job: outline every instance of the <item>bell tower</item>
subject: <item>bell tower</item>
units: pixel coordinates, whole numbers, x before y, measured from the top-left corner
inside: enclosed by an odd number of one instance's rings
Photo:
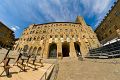
[[[85,21],[84,21],[83,17],[79,16],[77,16],[76,21],[74,22],[79,23],[82,25],[86,25]]]

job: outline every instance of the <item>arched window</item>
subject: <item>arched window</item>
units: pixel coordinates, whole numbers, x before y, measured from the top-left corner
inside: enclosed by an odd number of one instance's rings
[[[35,36],[33,40],[36,40],[36,38]]]
[[[39,40],[41,38],[38,36],[37,40]]]
[[[29,41],[29,38],[27,38],[27,41]]]
[[[86,38],[84,34],[83,37],[84,38]]]
[[[70,36],[67,34],[66,37],[67,38]]]
[[[76,38],[78,38],[78,35],[76,35]]]
[[[55,35],[55,38],[59,37],[57,36],[59,35]]]
[[[72,35],[72,39],[74,36],[75,35]]]
[[[43,33],[46,33],[46,30],[43,30]]]
[[[33,38],[29,38],[29,41],[33,40],[31,39]]]
[[[31,32],[34,33],[36,31]]]
[[[52,38],[52,35],[50,35],[50,38]]]
[[[63,38],[63,35],[61,33],[60,37]]]

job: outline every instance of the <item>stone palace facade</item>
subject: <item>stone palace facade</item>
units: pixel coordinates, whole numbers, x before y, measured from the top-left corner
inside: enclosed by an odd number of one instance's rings
[[[105,17],[96,29],[95,32],[96,33],[99,40],[102,44],[106,44],[105,43],[114,39],[120,39],[120,0],[117,0],[113,6],[112,6],[110,11],[109,9],[109,11]]]
[[[89,50],[95,48],[100,47],[100,44],[97,38],[95,33],[94,32],[91,28],[91,27],[87,25],[82,17],[78,16],[76,20],[76,22],[54,22],[42,24],[33,24],[28,27],[29,28],[24,29],[24,30],[21,37],[20,37],[18,41],[16,41],[16,45],[14,45],[14,50],[17,50],[19,53],[22,49],[25,53],[26,52],[29,54],[35,54],[39,55],[44,58],[50,58],[67,57],[77,57],[79,53],[80,54],[84,57],[88,54]]]
[[[6,26],[6,25],[1,22],[0,23],[0,47],[5,48],[12,48],[12,46],[13,46],[15,41],[13,40],[15,40],[15,36],[13,31]]]

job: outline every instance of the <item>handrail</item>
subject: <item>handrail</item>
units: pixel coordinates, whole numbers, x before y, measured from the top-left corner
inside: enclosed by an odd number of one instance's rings
[[[55,75],[53,80],[56,80],[57,78],[58,73],[59,69],[59,63],[57,62],[56,66]]]
[[[56,62],[49,67],[41,78],[40,80],[44,80],[42,79],[47,80],[56,80],[57,79],[57,75],[59,70],[59,66],[58,61],[57,59]],[[52,71],[48,77],[47,76],[47,72],[51,67],[53,65],[55,64],[54,69],[53,67]]]
[[[44,73],[40,79],[41,80],[44,78],[45,75],[45,80],[47,80],[47,71],[55,64],[52,64]]]

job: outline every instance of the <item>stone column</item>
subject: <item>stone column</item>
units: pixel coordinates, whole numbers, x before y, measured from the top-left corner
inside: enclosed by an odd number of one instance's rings
[[[41,51],[40,56],[43,57],[44,49],[43,45],[42,47],[41,45],[41,49],[40,53]]]
[[[75,49],[74,42],[72,41],[69,43],[70,47],[70,51],[69,56],[72,57],[76,57],[77,59],[77,55]]]
[[[80,44],[80,48],[82,56],[83,57],[85,57],[89,51],[88,47],[87,47],[85,42],[83,41],[82,40]]]
[[[44,45],[43,54],[43,58],[48,58],[49,54],[48,51],[49,53],[49,42],[50,41],[46,40],[43,45]]]
[[[58,59],[60,56],[62,59],[62,44],[60,40],[59,40],[57,44],[57,55]]]

